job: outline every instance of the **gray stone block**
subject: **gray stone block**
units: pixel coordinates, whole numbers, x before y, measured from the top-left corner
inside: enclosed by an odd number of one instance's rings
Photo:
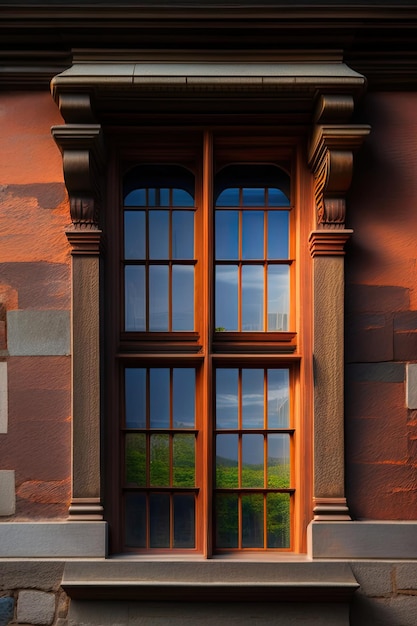
[[[68,355],[70,351],[70,315],[69,311],[48,310],[46,311],[22,310],[7,311],[7,324],[8,348],[10,356],[45,356]]]
[[[354,575],[357,581],[360,585],[360,593],[372,597],[378,597],[389,596],[393,591],[392,577],[394,566],[392,562],[356,562],[354,561],[350,563]]]
[[[7,516],[14,515],[16,502],[15,489],[15,470],[0,470],[0,516]]]
[[[18,622],[26,623],[38,626],[50,626],[54,620],[55,612],[56,599],[54,594],[41,591],[30,590],[23,590],[19,592],[17,604],[17,618]]]
[[[47,591],[58,590],[61,582],[64,569],[64,562],[55,560],[54,561],[17,559],[2,559],[0,566],[0,592],[15,589],[35,589]]]
[[[404,382],[405,376],[405,367],[404,363],[383,362],[384,363],[367,363],[351,364],[346,367],[346,372],[348,379],[357,382],[378,382],[399,383]]]

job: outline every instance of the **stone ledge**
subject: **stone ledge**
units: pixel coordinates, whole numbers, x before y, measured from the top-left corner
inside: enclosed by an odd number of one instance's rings
[[[398,521],[318,522],[312,521],[308,528],[308,555],[314,559],[395,559],[408,560],[417,558],[417,521]]]
[[[310,602],[348,602],[359,586],[353,575],[349,565],[344,563],[284,562],[277,563],[253,562],[220,562],[215,560],[174,562],[128,561],[114,559],[100,562],[66,562],[61,586],[72,599],[107,600],[185,601],[192,598],[194,602],[216,601],[239,602],[297,601]]]
[[[106,556],[107,546],[107,524],[103,522],[70,522],[65,521],[61,522],[0,522],[0,558],[98,558]]]

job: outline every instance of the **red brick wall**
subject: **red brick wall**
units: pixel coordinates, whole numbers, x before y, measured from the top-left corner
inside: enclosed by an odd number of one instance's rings
[[[405,364],[417,359],[417,94],[368,94],[362,112],[364,120],[372,125],[371,135],[356,160],[354,181],[349,200],[347,225],[355,230],[346,257],[346,377],[345,394],[346,416],[347,493],[352,513],[359,519],[417,519],[417,412],[406,409],[405,384]]]
[[[70,494],[70,356],[7,356],[6,312],[11,310],[60,311],[70,310],[70,253],[64,230],[70,221],[67,197],[63,181],[61,154],[51,136],[50,126],[62,123],[59,112],[48,92],[39,92],[2,95],[0,110],[2,134],[2,148],[0,152],[0,348],[0,358],[8,363],[9,408],[7,434],[0,434],[0,469],[15,469],[17,500],[16,519],[66,516]]]

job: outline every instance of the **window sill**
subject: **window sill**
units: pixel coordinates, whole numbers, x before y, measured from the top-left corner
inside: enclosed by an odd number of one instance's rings
[[[261,561],[251,562],[216,560],[151,560],[130,560],[115,558],[108,560],[90,562],[74,561],[66,563],[62,583],[62,587],[71,598],[78,600],[97,600],[188,601],[192,598],[194,602],[216,601],[239,602],[278,602],[282,601],[327,602],[348,602],[359,586],[347,563],[302,561],[272,562]]]

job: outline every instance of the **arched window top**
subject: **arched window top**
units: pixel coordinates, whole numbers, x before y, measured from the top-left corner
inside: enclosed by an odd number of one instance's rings
[[[130,207],[135,206],[190,207],[194,206],[194,190],[195,186],[194,175],[184,167],[176,165],[151,165],[144,164],[135,167],[125,175],[123,187],[124,207]]]
[[[217,174],[215,181],[215,203],[217,207],[229,207],[233,206],[250,207],[260,206],[271,207],[285,207],[290,205],[290,177],[286,172],[277,166],[273,165],[236,164],[225,167]]]

